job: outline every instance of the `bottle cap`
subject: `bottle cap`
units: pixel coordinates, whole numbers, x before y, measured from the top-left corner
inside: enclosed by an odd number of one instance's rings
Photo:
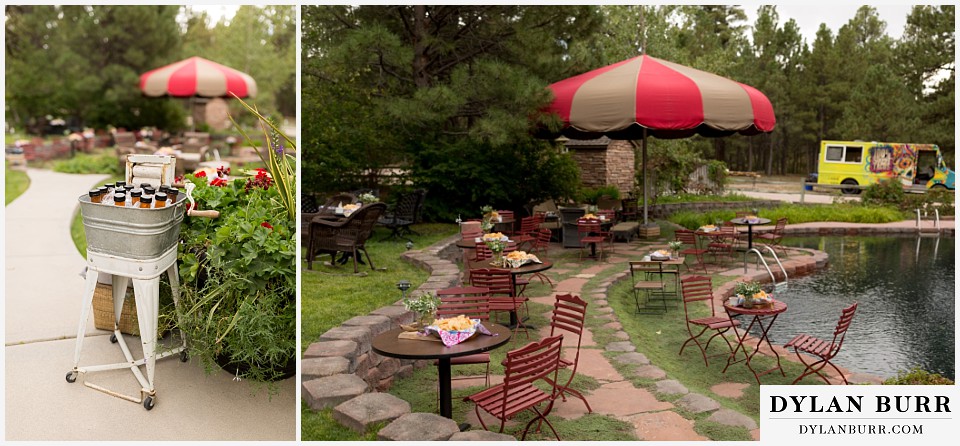
[[[166,202],[167,198],[167,194],[163,192],[158,192],[154,195],[154,199],[159,202],[162,201]]]
[[[97,189],[102,196],[108,192],[108,188],[105,186],[101,186]]]
[[[126,182],[124,181],[118,181],[115,183],[115,187],[118,188],[123,188],[126,184]]]
[[[130,193],[132,197],[139,197],[141,196],[143,192],[142,189],[136,188],[134,189],[132,189]]]
[[[97,189],[93,189],[88,192],[90,198],[93,198],[102,194],[98,187]]]
[[[151,187],[152,185],[149,183],[148,183],[145,182],[140,184],[140,187],[143,188]]]
[[[115,193],[113,196],[114,202],[124,202],[126,198],[125,194],[121,193]]]
[[[153,187],[147,186],[143,186],[142,188],[145,194],[149,195],[153,195],[155,193],[155,189]]]
[[[140,198],[140,202],[142,203],[146,203],[148,204],[152,202],[152,199],[153,197],[149,195],[145,195]]]

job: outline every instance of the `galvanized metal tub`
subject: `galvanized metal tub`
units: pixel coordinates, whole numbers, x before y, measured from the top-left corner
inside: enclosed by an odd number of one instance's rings
[[[185,210],[186,194],[179,194],[177,201],[163,208],[145,209],[130,207],[120,207],[109,204],[91,202],[89,195],[83,195],[79,198],[88,251],[137,260],[147,260],[159,257],[178,243],[180,224],[184,218]]]

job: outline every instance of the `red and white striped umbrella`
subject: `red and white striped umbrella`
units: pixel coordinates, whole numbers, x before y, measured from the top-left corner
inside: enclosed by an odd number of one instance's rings
[[[612,139],[631,140],[642,140],[642,166],[646,174],[647,135],[663,138],[683,138],[698,134],[705,136],[725,136],[737,133],[748,135],[771,132],[776,123],[772,105],[766,96],[754,88],[720,76],[645,55],[642,55],[554,83],[549,86],[556,98],[547,108],[547,113],[556,113],[563,122],[563,135],[575,139],[593,139],[605,135]],[[643,223],[647,226],[647,186],[643,184]]]
[[[252,77],[247,74],[200,57],[192,57],[169,65],[146,72],[140,76],[140,88],[146,96],[203,97],[231,97],[231,93],[241,98],[252,97],[256,95],[257,90],[256,83]]]
[[[736,133],[749,135],[773,131],[776,122],[772,105],[766,96],[754,88],[720,76],[649,56],[643,55],[557,82],[549,86],[556,98],[547,110],[558,114],[563,122],[565,136],[576,139],[592,139],[605,135],[615,139],[642,139],[644,133],[661,138],[680,138],[700,134],[706,136],[724,136]]]

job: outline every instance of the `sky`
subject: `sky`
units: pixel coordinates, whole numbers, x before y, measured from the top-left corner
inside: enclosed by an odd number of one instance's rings
[[[777,10],[781,19],[781,24],[790,18],[794,19],[800,27],[802,33],[808,44],[812,44],[820,24],[825,23],[836,34],[840,27],[847,23],[853,16],[862,3],[854,2],[835,1],[821,3],[809,1],[805,2],[789,2],[777,4]],[[887,23],[886,34],[897,40],[902,34],[911,5],[907,3],[886,2],[882,4],[873,4],[882,20]],[[193,9],[206,11],[211,20],[211,25],[215,24],[222,18],[230,19],[237,11],[239,5],[190,5]],[[748,16],[748,22],[752,23],[756,16],[756,11],[761,2],[743,3],[742,6]]]
[[[832,31],[835,37],[841,26],[847,23],[854,15],[862,3],[836,1],[823,4],[817,4],[813,2],[777,4],[777,11],[780,17],[781,26],[788,19],[793,18],[797,23],[805,40],[811,45],[815,39],[817,31],[821,23],[825,23]],[[911,10],[912,6],[905,3],[898,4],[890,2],[883,4],[872,4],[879,16],[887,25],[886,32],[891,38],[899,39],[902,35],[906,23],[906,19]],[[746,3],[742,6],[748,17],[748,23],[753,23],[756,17],[756,11],[761,3]]]

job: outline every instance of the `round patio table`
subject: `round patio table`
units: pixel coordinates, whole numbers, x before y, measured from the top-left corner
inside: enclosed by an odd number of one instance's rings
[[[786,376],[782,368],[779,355],[770,342],[767,334],[779,315],[787,310],[787,303],[774,299],[772,307],[754,308],[745,308],[740,306],[730,305],[728,301],[724,301],[724,308],[732,323],[734,315],[743,315],[751,317],[751,321],[741,336],[735,324],[733,327],[738,343],[732,352],[722,373],[725,373],[730,365],[740,362],[745,362],[748,368],[754,375],[759,385],[761,384],[759,377],[779,369],[782,376]],[[760,350],[762,342],[766,342],[776,359],[777,365],[769,370],[758,372],[752,368],[751,363],[752,357]],[[759,326],[761,334],[756,347],[752,352],[748,354],[744,343],[750,330],[755,324]],[[742,347],[746,359],[737,360],[735,355]],[[768,323],[764,324],[764,319],[769,319]]]
[[[748,228],[748,241],[747,252],[752,248],[752,230],[753,226],[764,225],[768,224],[772,221],[770,219],[762,218],[758,218],[755,220],[749,220],[742,218],[734,218],[730,220],[730,222],[741,226],[746,225]]]
[[[496,268],[509,270],[515,283],[518,276],[525,274],[537,274],[552,268],[553,264],[552,261],[544,260],[540,263],[529,263],[517,268],[504,268],[491,265],[489,260],[482,260],[469,262],[470,267],[479,268]],[[514,310],[509,312],[510,318],[507,328],[516,328],[519,323],[519,317],[516,311]],[[535,327],[527,326],[527,329]]]
[[[440,404],[440,415],[452,419],[451,362],[451,358],[470,355],[484,352],[495,349],[509,342],[512,332],[509,328],[495,323],[488,323],[483,325],[489,329],[493,336],[478,334],[459,344],[447,347],[437,338],[428,340],[410,339],[399,339],[399,334],[404,331],[400,328],[392,329],[375,337],[372,342],[372,351],[383,356],[405,359],[421,360],[438,359],[439,396]]]

